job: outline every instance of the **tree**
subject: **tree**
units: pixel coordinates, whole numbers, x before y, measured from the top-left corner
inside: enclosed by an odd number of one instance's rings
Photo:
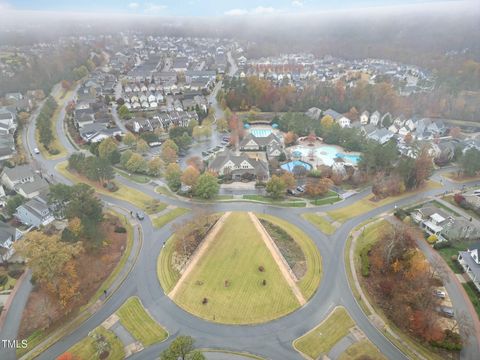
[[[139,139],[136,144],[136,148],[137,152],[138,152],[142,154],[146,153],[149,149],[149,147],[146,141],[142,139]]]
[[[329,115],[324,115],[320,121],[322,127],[326,128],[330,128],[334,123],[334,121],[333,117]]]
[[[200,173],[195,167],[189,166],[188,166],[183,173],[181,177],[181,181],[186,185],[190,186],[194,188],[197,182],[200,175]]]
[[[160,157],[154,157],[149,161],[147,166],[148,168],[148,174],[151,176],[159,176],[163,167],[164,164]]]
[[[178,164],[174,163],[170,163],[167,167],[165,171],[165,178],[170,189],[174,191],[176,191],[180,188],[181,184],[181,179],[182,173],[180,168]]]
[[[120,165],[125,169],[128,162],[133,154],[133,151],[129,150],[125,150],[121,155],[120,160]]]
[[[6,208],[6,210],[9,216],[11,216],[15,213],[17,208],[25,202],[26,200],[24,197],[19,194],[17,194],[13,196],[7,201]]]
[[[463,155],[460,159],[460,168],[464,175],[469,176],[473,176],[477,174],[480,170],[480,151],[474,148],[472,148],[465,151]]]
[[[178,148],[178,147],[175,142],[170,139],[167,139],[162,146],[161,153],[161,157],[164,162],[168,164],[171,163],[175,162],[177,160]]]
[[[297,139],[297,135],[291,131],[288,131],[284,136],[284,142],[286,146],[291,145],[295,143]]]
[[[193,157],[189,157],[186,161],[186,164],[195,168],[200,172],[202,172],[204,168],[204,163],[202,159],[198,156],[191,156]]]
[[[267,192],[272,198],[277,199],[281,198],[285,193],[287,186],[282,178],[277,176],[278,175],[273,175],[266,185],[266,190]]]
[[[306,188],[305,186],[305,191],[307,195],[313,197],[317,197],[325,195],[333,184],[332,180],[328,178],[323,178],[317,179],[309,178],[307,181]]]
[[[200,352],[194,350],[194,345],[195,341],[192,337],[188,336],[178,336],[170,345],[166,350],[161,353],[160,358],[162,360],[203,360],[205,359],[204,355]]]
[[[32,271],[33,276],[39,283],[58,296],[60,288],[60,281],[63,275],[63,270],[66,263],[79,254],[83,250],[81,244],[68,244],[60,241],[59,236],[55,234],[51,235],[47,235],[39,231],[33,231],[26,234],[22,240],[14,244],[15,250],[26,260],[29,267]]]
[[[56,217],[61,219],[65,217],[66,206],[68,202],[71,198],[72,190],[71,186],[66,185],[61,183],[58,184],[50,185],[48,196],[48,202],[51,206]]]
[[[112,155],[117,149],[117,144],[116,144],[114,139],[110,137],[107,138],[101,141],[98,147],[98,151],[99,157],[108,161],[112,163]]]
[[[124,136],[123,140],[124,144],[128,146],[132,146],[136,143],[136,139],[135,135],[129,132]]]
[[[118,110],[118,114],[121,119],[127,119],[131,118],[131,113],[127,106],[124,104],[123,106],[122,104]]]
[[[296,180],[293,174],[289,172],[286,172],[282,174],[281,179],[283,180],[285,184],[287,189],[291,189],[295,187],[296,187]]]
[[[201,198],[206,199],[210,199],[214,197],[218,194],[220,186],[219,187],[218,181],[216,177],[210,173],[207,172],[199,176],[195,190],[195,195]]]
[[[424,181],[428,179],[431,175],[433,171],[433,159],[426,147],[423,147],[420,153],[417,157],[415,161],[415,187],[418,187],[422,185]]]
[[[133,153],[129,160],[128,161],[125,166],[126,170],[133,173],[146,173],[147,169],[147,163],[143,156],[137,153]]]

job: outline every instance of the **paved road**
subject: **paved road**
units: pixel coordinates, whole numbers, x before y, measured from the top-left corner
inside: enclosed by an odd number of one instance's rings
[[[159,284],[156,273],[156,261],[164,242],[172,235],[171,225],[156,230],[147,217],[142,223],[143,237],[143,245],[134,268],[120,287],[94,315],[81,325],[78,329],[55,344],[42,354],[39,359],[53,359],[87,335],[89,331],[100,324],[107,318],[130,296],[137,295],[155,319],[167,328],[172,336],[166,343],[154,345],[130,357],[134,359],[151,359],[168,346],[169,342],[178,334],[187,334],[193,336],[200,347],[217,348],[251,352],[272,359],[299,359],[303,358],[291,347],[292,341],[321,322],[336,305],[344,305],[358,326],[375,345],[390,359],[403,359],[407,358],[374,327],[358,305],[351,291],[347,280],[343,255],[346,241],[352,228],[371,218],[393,210],[395,205],[400,206],[408,205],[459,187],[460,185],[444,180],[444,187],[413,195],[394,204],[388,204],[352,219],[343,224],[332,236],[326,236],[300,216],[303,212],[326,211],[350,205],[371,193],[370,187],[337,204],[314,208],[288,209],[260,204],[246,203],[216,203],[199,205],[204,209],[214,211],[251,211],[274,215],[291,223],[302,229],[312,239],[322,255],[323,277],[319,288],[306,305],[289,315],[267,323],[248,326],[235,326],[218,324],[200,319],[186,312],[173,303],[164,293]],[[173,205],[192,208],[195,204],[187,200],[174,199],[154,193],[152,186],[133,183],[126,179],[121,178],[117,180],[143,191],[152,197]],[[0,333],[1,337],[15,333],[15,323],[18,323],[24,305],[20,301],[8,318],[8,323],[5,327],[10,333]],[[461,354],[462,359],[476,359],[478,354],[478,338],[472,337]],[[54,166],[58,161],[47,161],[39,156],[35,159],[46,172],[54,173]],[[120,206],[133,211],[138,210],[130,204],[116,199],[101,196],[114,206]],[[35,147],[35,140],[31,132],[32,121],[25,134],[27,147],[31,148]],[[461,300],[453,296],[454,306],[460,311],[467,310]],[[14,359],[14,353],[6,351],[0,354],[1,359]],[[21,293],[24,300],[30,290],[27,286]],[[55,173],[55,180],[63,182],[68,181]],[[61,142],[68,141],[64,138],[64,134],[60,128]],[[190,213],[175,221],[191,217]],[[434,177],[440,176],[441,172],[437,172]]]

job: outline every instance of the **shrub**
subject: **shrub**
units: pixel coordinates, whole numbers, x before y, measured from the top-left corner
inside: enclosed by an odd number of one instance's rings
[[[8,275],[13,278],[16,279],[21,278],[19,277],[23,274],[23,270],[21,269],[13,269],[8,271]]]
[[[258,269],[260,272],[264,272],[265,270],[264,265],[263,267],[262,265],[258,267]]]
[[[60,153],[60,151],[58,149],[54,148],[50,149],[48,151],[50,155],[56,155]]]
[[[362,276],[367,277],[369,276],[370,264],[369,257],[370,249],[371,251],[370,246],[366,246],[360,251],[361,269]]]
[[[440,242],[436,242],[433,246],[433,248],[438,250],[441,249],[446,248],[451,246],[449,245],[451,245],[449,241],[442,241]]]
[[[427,242],[430,244],[434,244],[438,241],[438,237],[434,234],[430,235],[427,239]]]
[[[408,214],[404,209],[399,209],[394,212],[394,216],[402,220],[409,215]]]
[[[8,275],[6,274],[1,274],[0,277],[0,286],[1,286],[5,285],[8,281]]]
[[[207,298],[203,298],[202,303],[204,305],[206,305],[208,303],[208,299]]]
[[[126,228],[122,226],[115,226],[114,232],[117,233],[126,233]]]
[[[262,285],[265,286],[266,286],[267,282],[264,278],[262,281]]]
[[[113,182],[109,182],[106,184],[106,188],[111,192],[114,192],[118,190],[118,186]]]

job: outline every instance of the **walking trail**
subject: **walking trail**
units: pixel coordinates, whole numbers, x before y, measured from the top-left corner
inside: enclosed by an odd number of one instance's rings
[[[198,262],[202,257],[205,253],[210,245],[213,241],[227,219],[231,212],[226,212],[217,222],[196,250],[184,271],[181,277],[168,295],[172,299],[173,299],[184,281],[193,270],[196,266]]]
[[[306,302],[305,298],[298,287],[296,283],[296,278],[290,268],[281,254],[278,248],[272,239],[258,219],[252,212],[248,212],[249,215],[258,232],[261,234],[262,239],[269,250],[273,258],[277,264],[281,272],[299,303],[303,306]]]

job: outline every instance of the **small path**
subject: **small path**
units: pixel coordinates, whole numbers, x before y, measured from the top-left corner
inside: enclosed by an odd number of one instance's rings
[[[111,326],[110,330],[114,332],[119,339],[121,340],[125,347],[135,342],[135,340],[128,330],[118,321],[112,326]]]
[[[248,212],[249,216],[270,252],[273,258],[277,264],[280,270],[296,298],[302,306],[306,304],[306,300],[298,287],[296,283],[296,278],[292,271],[286,262],[280,251],[272,239],[258,219],[252,212]]]
[[[355,337],[351,334],[349,333],[337,342],[331,349],[328,354],[329,359],[338,359],[341,354],[349,347],[355,343],[356,341]]]
[[[215,238],[219,231],[222,227],[231,212],[226,212],[217,222],[199,246],[193,255],[188,264],[181,277],[173,288],[168,295],[172,299],[174,298],[179,289],[183,282],[186,278],[193,270],[200,259],[205,253],[208,248]]]

